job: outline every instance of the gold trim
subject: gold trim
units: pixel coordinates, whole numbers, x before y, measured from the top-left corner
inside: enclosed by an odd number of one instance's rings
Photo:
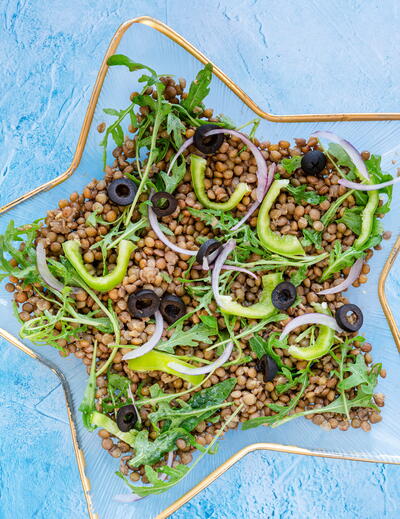
[[[115,52],[123,35],[131,25],[138,23],[146,25],[160,32],[182,47],[199,61],[205,64],[209,62],[208,58],[175,31],[160,21],[147,16],[143,16],[126,21],[117,30],[106,52],[95,83],[71,165],[66,171],[54,179],[38,187],[0,208],[0,214],[4,213],[24,201],[43,191],[51,189],[64,181],[72,175],[80,163],[99,96],[108,68],[107,63],[108,57]],[[168,517],[210,484],[246,455],[257,450],[264,450],[319,457],[371,462],[400,464],[400,461],[385,461],[309,450],[294,446],[269,443],[256,443],[243,448],[215,470],[196,486],[158,515],[155,519],[164,519]],[[274,115],[264,111],[257,105],[227,76],[213,63],[213,73],[257,115],[272,122],[312,122],[337,121],[400,120],[400,113],[355,113]],[[63,387],[65,394],[68,416],[74,448],[90,519],[98,519],[98,515],[93,510],[90,492],[90,482],[85,473],[85,460],[83,452],[80,448],[75,425],[72,415],[72,408],[68,385],[63,374],[58,368],[26,346],[21,341],[5,330],[0,329],[0,336],[31,357],[43,363],[57,375]],[[400,333],[385,295],[385,282],[400,249],[400,236],[399,236],[382,271],[379,281],[378,291],[381,304],[395,341],[400,353]]]

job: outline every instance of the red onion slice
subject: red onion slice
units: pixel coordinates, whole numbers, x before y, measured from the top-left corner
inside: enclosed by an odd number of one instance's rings
[[[268,178],[266,187],[263,195],[260,200],[258,199],[250,206],[248,210],[239,222],[232,227],[231,231],[235,231],[241,227],[245,223],[261,204],[273,180],[276,168],[276,164],[272,163],[268,168]]]
[[[177,151],[175,155],[170,163],[166,174],[169,175],[172,169],[172,168],[179,157],[189,146],[193,144],[193,137],[191,137],[185,141]]]
[[[254,279],[258,279],[258,277],[256,274],[249,270],[241,267],[237,267],[232,265],[225,265],[224,263],[221,270],[227,270],[241,272],[254,278]],[[203,268],[203,266],[197,265],[191,267],[196,270],[206,270],[213,269],[215,265],[210,265],[208,269]]]
[[[358,278],[361,272],[364,261],[364,258],[361,257],[355,262],[351,268],[347,278],[337,285],[325,290],[323,290],[317,293],[319,295],[325,295],[334,294],[342,291],[346,289],[352,285]]]
[[[222,250],[217,258],[215,262],[214,267],[212,274],[212,288],[214,297],[217,305],[224,309],[225,299],[231,299],[230,296],[220,296],[219,291],[219,276],[225,261],[229,255],[234,249],[236,246],[235,240],[231,239],[224,246]]]
[[[197,368],[190,368],[182,365],[175,362],[169,362],[168,367],[176,371],[186,375],[200,375],[209,373],[215,370],[227,362],[232,352],[233,348],[233,343],[231,340],[227,345],[224,351],[220,357],[215,361],[208,365]],[[198,360],[201,361],[201,359]]]
[[[181,248],[169,240],[162,231],[159,224],[157,217],[150,205],[148,207],[148,216],[150,224],[152,229],[160,240],[168,247],[172,250],[180,254],[188,255],[193,256],[197,255],[197,251],[190,250]]]
[[[393,179],[379,184],[363,184],[355,182],[350,181],[346,179],[340,179],[338,182],[339,184],[351,189],[362,191],[369,191],[378,190],[385,187],[394,185],[400,181],[400,176]]]
[[[42,241],[39,241],[36,248],[36,255],[37,267],[40,275],[47,285],[56,290],[62,292],[64,285],[51,273],[47,264],[46,255],[45,249]]]
[[[343,331],[339,326],[336,321],[334,317],[327,315],[319,313],[307,313],[291,320],[284,328],[281,334],[279,339],[282,340],[291,332],[298,327],[308,324],[313,324],[327,326],[339,332]]]
[[[332,132],[328,131],[316,131],[310,136],[320,139],[322,138],[335,143],[341,146],[348,155],[354,164],[360,176],[369,182],[370,178],[366,166],[363,160],[361,155],[355,147],[351,143]]]
[[[164,321],[162,316],[160,312],[156,310],[155,314],[155,324],[156,324],[154,332],[150,340],[138,348],[129,352],[122,357],[122,360],[128,360],[140,357],[150,351],[158,344],[162,337]]]

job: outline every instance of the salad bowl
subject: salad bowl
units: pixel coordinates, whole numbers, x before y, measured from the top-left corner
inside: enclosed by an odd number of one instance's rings
[[[345,433],[338,431],[324,431],[305,420],[296,420],[276,429],[262,427],[248,431],[229,431],[217,453],[198,464],[186,479],[168,492],[127,504],[116,503],[112,497],[125,491],[124,482],[112,476],[115,469],[112,458],[100,449],[98,438],[84,429],[78,410],[88,377],[78,358],[62,358],[56,350],[46,346],[39,347],[18,338],[18,323],[2,283],[0,297],[4,305],[0,320],[0,336],[56,373],[62,383],[76,456],[90,519],[115,519],[122,513],[127,517],[149,519],[167,517],[222,474],[247,453],[257,450],[268,450],[296,454],[365,461],[400,464],[400,404],[397,396],[400,391],[400,333],[395,322],[400,310],[400,266],[395,262],[400,246],[400,224],[394,210],[384,220],[384,227],[392,232],[392,238],[385,243],[383,251],[375,255],[370,262],[371,270],[368,281],[360,290],[349,289],[353,302],[363,307],[366,317],[362,331],[374,345],[374,352],[387,370],[387,377],[380,381],[378,390],[386,395],[386,405],[383,411],[383,420],[368,433],[356,428]],[[95,129],[105,118],[103,108],[110,106],[122,109],[129,94],[137,85],[128,72],[120,68],[108,69],[107,60],[114,53],[133,55],[136,61],[176,76],[195,77],[200,65],[210,61],[184,38],[162,23],[147,16],[126,21],[114,35],[101,66],[70,167],[61,175],[14,200],[10,200],[0,209],[1,217],[0,224],[2,233],[12,218],[17,226],[34,220],[72,192],[81,190],[93,178],[102,178],[101,135]],[[258,132],[273,142],[284,138],[289,141],[298,136],[309,135],[318,130],[333,130],[352,142],[357,148],[371,150],[382,155],[383,170],[394,171],[400,152],[398,137],[400,114],[394,113],[273,115],[264,111],[214,64],[213,69],[214,78],[208,102],[222,113],[227,114],[240,124],[258,116],[261,120]]]

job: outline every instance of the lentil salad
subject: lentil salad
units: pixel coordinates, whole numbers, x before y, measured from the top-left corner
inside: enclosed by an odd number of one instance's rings
[[[86,428],[99,431],[102,447],[121,462],[118,473],[138,497],[161,493],[180,481],[207,453],[212,454],[222,433],[241,424],[243,429],[264,425],[275,427],[302,416],[326,430],[360,428],[367,432],[380,421],[384,395],[374,392],[379,377],[387,376],[380,363],[373,364],[370,344],[357,333],[363,321],[362,311],[342,295],[345,288],[366,283],[373,249],[379,249],[383,234],[379,220],[390,208],[393,178],[380,170],[380,157],[366,152],[357,155],[347,142],[329,133],[274,144],[256,139],[257,121],[253,121],[247,136],[226,116],[216,116],[202,103],[209,92],[212,72],[210,64],[200,71],[186,93],[186,80],[157,75],[150,67],[132,62],[127,56],[112,55],[108,65],[125,65],[132,71],[144,70],[142,92],[133,92],[127,110],[104,109],[115,121],[101,126],[105,178],[91,181],[81,194],[73,193],[42,220],[18,228],[11,222],[0,241],[0,263],[21,324],[20,337],[59,349],[62,356],[75,355],[86,365],[89,379],[80,409]],[[108,139],[114,139],[113,163],[107,165]],[[129,119],[128,136],[121,126]],[[381,192],[388,198],[385,203],[378,198]]]

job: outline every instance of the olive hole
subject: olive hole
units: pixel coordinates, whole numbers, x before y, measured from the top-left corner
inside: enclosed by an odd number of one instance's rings
[[[151,306],[153,302],[152,299],[148,298],[149,299],[143,299],[137,300],[136,305],[137,309],[139,310],[143,310],[150,307]]]
[[[161,198],[156,201],[156,206],[161,209],[165,209],[169,207],[170,203],[168,199],[164,198]]]
[[[346,319],[349,323],[354,324],[358,321],[358,316],[351,310],[347,312],[345,316]]]
[[[203,144],[207,146],[213,145],[216,143],[218,135],[213,135],[211,136],[204,136],[202,139]]]
[[[291,295],[289,291],[287,290],[283,290],[280,295],[280,299],[286,302],[287,301],[291,299]]]
[[[129,424],[133,421],[135,417],[133,413],[128,413],[124,416],[123,420],[125,424]]]
[[[116,194],[121,197],[125,197],[129,196],[130,192],[130,191],[129,187],[123,184],[118,184],[116,187]]]
[[[179,315],[179,309],[177,306],[173,305],[167,305],[165,308],[165,310],[168,315],[175,316]]]

